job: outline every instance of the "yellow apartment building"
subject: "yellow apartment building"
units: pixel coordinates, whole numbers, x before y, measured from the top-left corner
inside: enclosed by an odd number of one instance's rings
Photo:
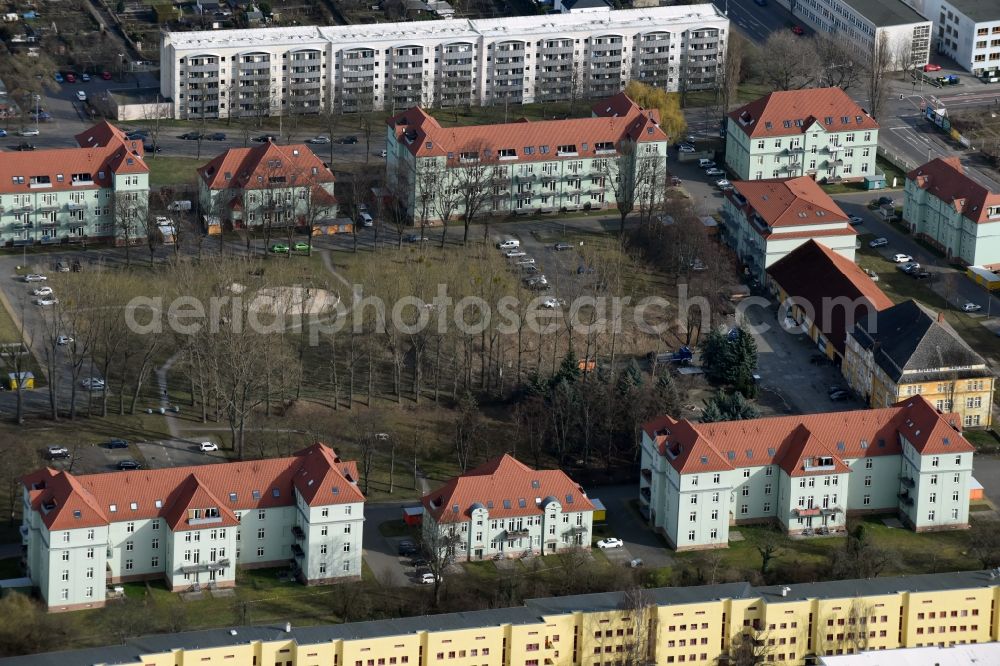
[[[991,406],[995,378],[984,359],[971,348],[942,317],[912,299],[880,311],[872,322],[858,321],[853,330],[848,332],[841,371],[853,390],[873,408],[886,407],[920,394],[943,413],[959,413],[965,428],[986,427],[991,426]]]
[[[638,590],[530,600],[519,607],[310,627],[274,626],[243,627],[147,636],[122,645],[1,659],[0,666],[301,666],[635,666],[639,664],[717,664],[736,642],[749,639],[763,662],[792,666],[811,662],[813,657],[909,647],[946,646],[997,641],[1000,629],[994,609],[1000,596],[1000,575],[991,570],[759,587],[744,583]]]

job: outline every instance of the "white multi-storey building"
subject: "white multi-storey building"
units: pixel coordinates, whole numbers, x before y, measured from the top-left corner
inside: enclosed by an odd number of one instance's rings
[[[422,500],[424,510],[423,525],[425,546],[446,549],[451,557],[462,560],[477,560],[538,554],[544,555],[579,547],[590,548],[594,507],[581,487],[560,470],[534,470],[506,454],[450,480],[442,487],[424,496]]]
[[[24,477],[24,516],[21,531],[26,551],[27,572],[50,611],[61,611],[104,606],[107,585],[136,580],[164,579],[171,590],[234,586],[236,566],[255,568],[288,565],[305,584],[316,584],[360,577],[364,497],[356,484],[356,463],[342,461],[330,448],[319,443],[287,458],[77,476],[47,467]]]
[[[941,413],[919,395],[888,408],[702,424],[662,416],[643,427],[640,487],[640,505],[652,526],[663,533],[676,550],[727,547],[730,525],[773,522],[792,535],[843,531],[848,514],[895,513],[914,530],[959,529],[968,527],[969,492],[974,449],[962,435],[959,415]]]
[[[869,61],[878,43],[884,39],[896,69],[903,69],[927,63],[930,54],[931,32],[931,22],[906,5],[900,0],[775,0],[782,6],[789,10],[795,18],[805,23],[820,33],[842,42],[863,62]]]
[[[977,75],[1000,70],[1000,4],[986,0],[905,0],[909,5],[926,18],[934,22],[934,45],[937,51],[953,59],[963,68]]]
[[[205,118],[315,112],[326,107],[346,112],[376,109],[395,110],[418,106],[514,104],[612,95],[622,90],[628,80],[639,80],[668,90],[713,88],[726,45],[729,21],[711,4],[477,20],[462,19],[346,26],[273,28],[165,33],[161,45],[161,95],[174,100],[175,118]]]

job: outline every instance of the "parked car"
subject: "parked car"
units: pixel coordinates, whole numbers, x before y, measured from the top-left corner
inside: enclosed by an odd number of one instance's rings
[[[222,141],[226,140],[226,134],[222,132],[216,132],[208,135],[203,138],[212,141]]]
[[[931,63],[928,63],[923,66],[923,72],[930,72],[939,71],[943,68],[939,65]]]
[[[56,344],[62,346],[68,345],[73,343],[75,341],[72,337],[64,335],[59,335],[56,340]]]
[[[130,140],[146,139],[149,135],[149,131],[144,129],[132,129],[126,133],[126,138]]]
[[[897,268],[905,273],[910,273],[920,268],[920,264],[916,262],[909,262],[898,265]]]
[[[46,286],[42,287],[39,287],[33,290],[33,295],[38,296],[48,296],[53,294],[53,288]]]
[[[640,558],[634,558],[629,561],[629,568],[638,568],[643,566],[643,560]]]
[[[553,297],[549,297],[541,302],[541,307],[547,309],[556,309],[565,305],[565,300]]]
[[[849,220],[852,225],[859,225],[863,224],[864,220],[860,216],[854,215],[850,215]]]
[[[966,303],[962,305],[962,310],[967,313],[976,312],[982,309],[981,305],[974,303],[970,302],[966,302]]]
[[[158,153],[162,152],[162,148],[158,145],[149,143],[143,143],[143,149],[145,153]]]
[[[64,76],[65,81],[69,83],[75,83],[76,79],[76,77],[74,73],[66,73]]]
[[[573,248],[572,244],[564,242],[558,242],[553,247],[554,250],[559,251],[569,250]]]
[[[906,263],[913,262],[913,258],[909,255],[904,253],[897,253],[890,259],[895,263]]]
[[[622,540],[618,538],[612,537],[600,540],[597,543],[598,548],[603,549],[613,549],[622,548],[624,545]]]
[[[705,158],[700,158],[698,164],[699,168],[706,169],[711,168],[716,166],[715,162],[709,159]]]
[[[891,197],[883,196],[878,198],[877,203],[881,206],[894,206],[894,201]]]
[[[87,96],[86,92],[82,90],[78,90],[76,93],[76,98],[77,96],[78,101],[85,102],[87,101]]]
[[[733,189],[732,184],[727,179],[723,178],[715,182],[715,186],[721,190],[725,191]]]
[[[295,242],[292,249],[297,252],[307,252],[311,249],[309,243],[303,241]]]
[[[23,128],[19,131],[19,135],[23,137],[31,137],[40,135],[40,130],[36,128]]]
[[[57,72],[54,75],[54,79],[57,83],[61,83],[60,84],[64,82],[64,78],[61,73]]]
[[[320,135],[311,138],[306,141],[310,144],[322,145],[329,144],[331,141],[329,137],[324,135]]]
[[[107,448],[112,449],[124,449],[128,448],[128,441],[120,438],[111,438],[106,444]]]
[[[364,227],[369,227],[373,226],[373,219],[369,212],[359,212],[359,220]]]
[[[520,243],[519,240],[513,239],[508,238],[501,241],[496,244],[496,248],[503,250],[516,249],[520,247]]]
[[[251,139],[251,141],[260,143],[264,143],[269,141],[273,142],[277,140],[277,136],[266,134],[264,135],[260,135]]]
[[[801,36],[805,34],[804,30],[801,26],[796,24],[791,27],[791,31],[795,34]]]
[[[680,153],[693,153],[697,151],[693,145],[686,144],[681,144],[677,146]]]
[[[28,274],[23,277],[24,282],[39,282],[46,281],[47,277],[43,275],[37,274]]]
[[[83,73],[81,77],[81,81],[84,82],[90,82],[91,80],[91,76],[87,73]]]
[[[408,243],[416,243],[431,240],[426,237],[422,237],[421,235],[417,234],[407,234],[403,240]]]
[[[141,469],[141,464],[134,460],[130,459],[126,459],[118,462],[116,467],[120,470],[136,470]]]
[[[929,279],[932,275],[927,271],[918,270],[909,273],[913,278],[918,279]]]
[[[110,72],[105,70],[101,72],[101,79],[107,81],[112,79],[112,76]]]
[[[59,446],[48,446],[46,452],[46,456],[50,459],[54,459],[69,458],[70,456],[69,450],[65,447]]]
[[[504,254],[505,257],[510,258],[516,258],[523,257],[527,256],[527,253],[519,249],[510,249],[512,250],[507,250]]]
[[[103,390],[105,386],[104,380],[97,378],[92,377],[88,378],[85,378],[80,381],[80,386],[85,389],[90,390],[97,390],[95,391]]]
[[[202,452],[210,452],[217,451],[220,449],[216,443],[207,441],[199,443],[199,450]]]
[[[442,580],[442,577],[431,572],[426,572],[421,575],[419,580],[421,584],[433,584]]]
[[[673,186],[678,186],[682,184],[682,180],[678,177],[674,176],[670,176],[670,185]]]
[[[190,211],[192,208],[192,202],[189,200],[174,200],[167,206],[167,210],[172,211]]]
[[[270,246],[270,252],[274,254],[287,254],[289,251],[289,246],[283,243],[275,243]]]
[[[721,169],[714,167],[705,169],[705,174],[710,177],[720,177],[725,175],[725,172]]]
[[[180,139],[185,140],[199,140],[204,138],[204,136],[201,132],[193,131],[191,132],[187,132],[179,136]]]
[[[408,556],[416,554],[419,552],[415,543],[409,539],[403,539],[398,545],[398,554],[401,556]]]
[[[46,307],[54,305],[60,302],[56,298],[50,295],[51,296],[45,296],[37,299],[33,302],[38,306]]]
[[[30,143],[26,142],[22,142],[13,148],[13,150],[20,151],[33,151],[36,149],[34,145]]]
[[[883,247],[888,245],[888,240],[883,237],[878,237],[869,242],[869,247],[876,248]]]
[[[531,257],[526,256],[517,259],[514,263],[517,265],[532,265],[536,263],[535,259]]]
[[[355,136],[348,136],[340,139],[340,143],[343,144],[353,145],[358,143],[358,138]]]
[[[865,269],[865,272],[873,282],[877,282],[879,281],[879,277],[878,275],[874,270],[870,269]]]
[[[8,136],[8,134],[6,130],[1,128],[0,129],[0,138]]]

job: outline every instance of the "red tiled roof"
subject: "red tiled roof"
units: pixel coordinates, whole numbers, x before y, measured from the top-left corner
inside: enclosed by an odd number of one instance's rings
[[[668,137],[658,123],[658,113],[654,110],[642,110],[629,99],[620,95],[606,101],[595,104],[593,108],[613,107],[612,114],[595,117],[544,121],[520,121],[512,123],[445,128],[421,108],[415,107],[398,114],[386,121],[395,133],[398,141],[417,157],[448,157],[455,160],[463,153],[490,151],[490,156],[496,160],[500,150],[513,149],[516,153],[518,163],[554,160],[557,156],[557,147],[563,145],[575,145],[578,157],[597,157],[596,145],[602,143],[612,144],[616,149],[622,141],[630,140],[638,142],[669,141]],[[613,111],[627,111],[626,115],[614,115]]]
[[[294,489],[298,489],[310,505],[364,502],[364,497],[353,480],[357,478],[355,463],[341,461],[330,448],[322,444],[315,444],[291,457],[228,463],[74,476],[66,472],[44,469],[25,476],[22,481],[29,492],[33,507],[41,512],[42,519],[50,530],[79,528],[137,519],[164,518],[173,526],[186,517],[188,508],[218,507],[224,521],[236,519],[231,512],[291,505],[295,503]],[[219,527],[219,522],[207,526]]]
[[[839,87],[822,88],[772,92],[729,113],[730,128],[739,128],[752,138],[802,135],[815,123],[819,123],[827,132],[837,132],[878,129],[879,125]]]
[[[913,444],[920,454],[962,453],[974,450],[961,433],[961,421],[956,414],[939,414],[922,395],[898,403],[888,408],[765,418],[704,424],[697,424],[664,416],[644,425],[644,432],[656,442],[659,451],[680,473],[699,473],[778,464],[791,475],[807,474],[800,463],[805,456],[832,455],[838,470],[846,459],[901,454],[900,433]]]
[[[101,187],[110,187],[113,173],[128,174],[149,173],[143,158],[142,141],[127,141],[123,132],[106,121],[101,122],[74,137],[80,147],[70,148],[45,149],[32,151],[5,152],[0,163],[0,193],[84,191]],[[31,187],[31,177],[48,177],[49,186],[43,188]],[[91,174],[93,181],[75,185],[72,178],[73,174]],[[14,183],[19,177],[23,182]]]
[[[594,116],[605,117],[626,117],[641,109],[625,92],[621,92],[609,98],[595,102],[591,108]]]
[[[809,240],[770,266],[766,271],[786,294],[801,303],[807,303],[811,308],[810,318],[824,335],[840,353],[844,353],[847,333],[854,329],[854,324],[868,316],[870,310],[876,312],[892,307],[893,303],[879,288],[864,271],[853,262],[814,240]],[[851,307],[834,304],[833,299],[846,299],[852,303]]]
[[[438,522],[462,522],[469,519],[473,505],[478,504],[488,509],[490,518],[503,518],[541,514],[545,498],[554,497],[562,506],[564,511],[592,511],[594,507],[580,486],[560,470],[534,470],[506,454],[448,481],[445,485],[421,498],[424,508]]]
[[[950,157],[935,159],[909,172],[906,178],[937,198],[947,203],[966,218],[979,224],[990,221],[1000,222],[1000,217],[994,216],[991,221],[987,212],[988,208],[1000,206],[1000,193],[994,193],[968,176],[958,157]]]
[[[726,194],[735,205],[749,212],[755,212],[772,228],[803,226],[808,225],[825,225],[842,223],[844,227],[843,233],[855,233],[848,223],[848,217],[843,211],[815,181],[808,177],[796,177],[785,179],[770,179],[732,182],[735,190]],[[739,194],[746,201],[746,205],[741,205],[735,194]]]
[[[284,182],[278,187],[290,187],[297,183],[334,183],[334,175],[313,152],[304,144],[281,146],[268,141],[249,148],[232,148],[217,156],[196,171],[211,189],[261,189],[274,186],[269,184],[271,178],[285,178]]]

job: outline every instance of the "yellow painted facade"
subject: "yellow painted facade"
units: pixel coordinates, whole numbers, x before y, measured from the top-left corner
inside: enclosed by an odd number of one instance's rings
[[[638,663],[673,664],[714,664],[737,641],[749,636],[764,661],[795,666],[816,655],[847,654],[862,651],[988,642],[1000,639],[1000,626],[993,610],[1000,598],[1000,578],[991,578],[989,572],[969,572],[858,581],[839,581],[781,587],[755,588],[743,583],[696,587],[643,590],[638,598],[625,592],[533,600],[521,607],[307,628],[255,627],[150,637],[131,646],[107,647],[107,663],[131,666],[431,666],[627,666]],[[59,654],[63,666],[100,666],[89,650]],[[31,666],[34,656],[15,658],[19,666]],[[39,655],[39,663],[50,663],[51,655]],[[149,645],[164,645],[163,651],[149,651]],[[0,659],[0,666],[15,662]]]
[[[921,395],[937,408],[944,412],[954,411],[961,415],[963,427],[987,427],[991,425],[991,405],[995,379],[985,371],[983,377],[950,381],[910,382],[902,381],[898,384],[894,383],[885,372],[876,366],[872,381],[873,390],[871,395],[870,406],[874,408],[886,407],[916,395]]]

